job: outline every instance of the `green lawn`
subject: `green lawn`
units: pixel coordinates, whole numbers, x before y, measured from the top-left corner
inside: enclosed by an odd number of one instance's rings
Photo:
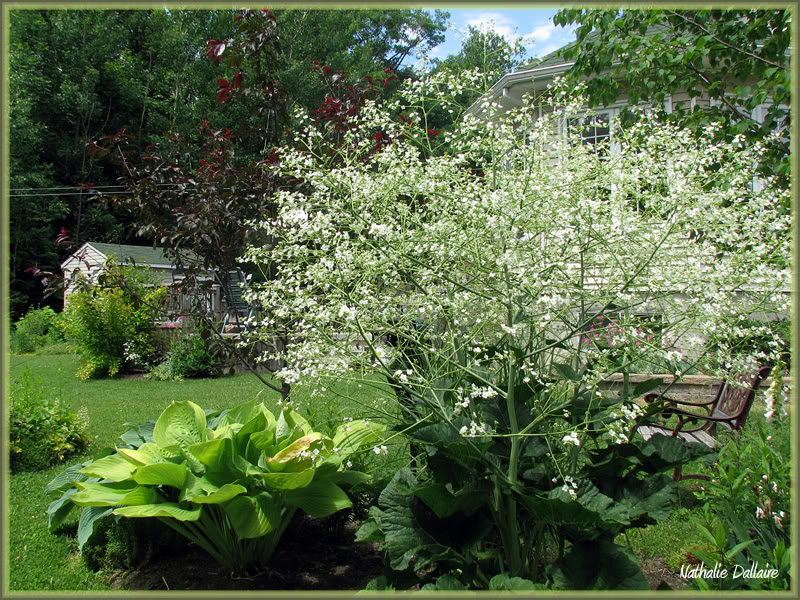
[[[157,417],[172,400],[190,400],[205,408],[221,409],[241,403],[260,393],[268,408],[276,409],[280,396],[249,373],[224,378],[165,382],[126,378],[80,381],[75,375],[79,359],[75,355],[10,356],[10,377],[19,377],[28,367],[46,389],[57,390],[74,411],[85,405],[89,414],[89,434],[94,443],[87,453],[44,471],[13,474],[9,478],[9,561],[8,584],[10,590],[109,590],[102,573],[95,573],[86,568],[77,551],[77,510],[57,534],[48,533],[46,511],[50,499],[43,494],[44,486],[67,465],[77,463],[104,447],[113,445],[128,423],[141,423]],[[328,433],[342,422],[343,417],[379,417],[389,390],[383,381],[365,379],[360,382],[338,384],[330,391],[315,396],[310,388],[299,386],[292,390],[292,400],[297,410],[308,417],[318,430]],[[663,522],[622,536],[616,541],[629,544],[640,559],[660,558],[671,570],[678,570],[685,561],[685,553],[704,542],[689,517],[700,508],[692,493],[698,482],[685,480],[681,485],[681,507]],[[375,475],[378,486],[389,479],[396,470],[407,464],[408,451],[401,437],[388,442],[391,454],[379,457],[367,449],[359,467]],[[753,406],[750,427],[763,420],[763,402]]]
[[[75,536],[78,512],[74,510],[71,517],[57,534],[48,533],[46,510],[50,500],[42,493],[45,485],[68,465],[79,462],[105,446],[113,446],[119,435],[126,430],[125,423],[140,423],[156,418],[171,401],[191,400],[204,408],[221,409],[237,405],[261,393],[267,408],[276,409],[280,395],[268,388],[250,373],[214,379],[183,380],[178,382],[120,378],[80,381],[75,375],[80,358],[73,355],[38,356],[34,355],[11,355],[10,360],[10,378],[21,375],[27,366],[47,389],[57,390],[75,412],[84,405],[89,411],[89,435],[94,441],[86,455],[73,457],[65,463],[40,472],[23,472],[9,476],[9,563],[8,584],[10,590],[109,590],[102,576],[87,569],[78,554]],[[374,407],[382,405],[378,393],[386,387],[377,382],[366,380],[361,383],[337,385],[330,394],[313,397],[309,388],[297,387],[291,396],[297,410],[308,417],[322,431],[340,424],[344,415],[355,417],[375,414]],[[369,451],[365,457],[365,466],[379,477],[389,475],[405,460],[405,450],[398,438],[388,457],[378,457]]]

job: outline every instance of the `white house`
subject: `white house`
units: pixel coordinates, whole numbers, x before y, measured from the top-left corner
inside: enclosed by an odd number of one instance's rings
[[[486,103],[498,104],[502,110],[509,111],[525,104],[523,100],[526,95],[536,98],[546,91],[556,78],[567,73],[574,63],[561,57],[559,50],[543,58],[540,62],[522,67],[501,77],[486,93],[468,109],[466,113],[479,117],[486,116]],[[618,152],[614,138],[615,119],[625,107],[630,106],[627,98],[621,97],[614,104],[593,108],[590,114],[559,123],[560,132],[565,133],[568,128],[579,131],[584,144],[592,144],[607,141],[610,154]],[[713,106],[714,101],[705,94],[692,98],[687,91],[665,96],[662,109],[669,114],[679,106],[688,111]],[[634,315],[653,326],[656,331],[662,315],[649,313]],[[750,116],[755,121],[762,123],[769,106],[765,104],[755,107]],[[533,103],[540,117],[554,110],[547,101]],[[765,321],[786,319],[788,314],[781,313],[761,313],[758,318]],[[757,178],[753,179],[753,190],[758,191],[763,183]],[[780,291],[787,299],[791,291],[788,287]],[[652,106],[640,101],[639,106],[645,108]],[[705,332],[696,332],[701,338],[705,338]],[[590,36],[597,35],[594,31]]]

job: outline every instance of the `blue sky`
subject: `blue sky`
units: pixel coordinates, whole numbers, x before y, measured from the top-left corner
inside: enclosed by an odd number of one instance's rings
[[[558,9],[517,9],[509,10],[480,8],[478,9],[446,9],[450,14],[450,20],[454,29],[447,32],[446,42],[431,51],[430,58],[443,58],[460,50],[461,42],[470,25],[482,28],[490,28],[507,38],[521,37],[527,49],[527,56],[531,58],[545,55],[576,39],[571,30],[577,25],[571,25],[566,28],[553,25],[552,18]]]

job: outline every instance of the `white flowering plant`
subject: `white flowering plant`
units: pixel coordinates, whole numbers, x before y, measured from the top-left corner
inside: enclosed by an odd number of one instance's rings
[[[383,541],[393,570],[422,570],[436,563],[439,573],[457,569],[470,587],[489,588],[491,571],[561,588],[574,585],[577,554],[562,555],[544,576],[544,539],[552,534],[562,549],[569,540],[577,553],[597,550],[612,556],[597,581],[581,581],[581,585],[647,586],[635,560],[612,543],[615,534],[666,517],[678,491],[664,472],[702,452],[678,439],[655,436],[646,442],[631,437],[635,424],[658,406],[642,409],[636,401],[661,382],[626,385],[622,395],[603,394],[600,383],[645,356],[677,364],[676,347],[698,365],[704,360],[702,334],[716,329],[731,312],[754,318],[788,311],[789,216],[784,209],[789,192],[768,182],[753,192],[753,159],[761,150],[740,142],[715,146],[644,113],[631,127],[615,129],[615,151],[582,144],[578,133],[565,126],[578,113],[581,103],[556,89],[543,112],[535,102],[506,113],[487,101],[481,119],[468,114],[447,132],[431,132],[425,119],[470,83],[440,76],[407,83],[394,101],[366,104],[333,149],[317,125],[300,114],[294,148],[284,148],[270,169],[300,184],[277,194],[275,217],[254,223],[271,243],[249,248],[243,259],[262,269],[264,282],[252,286],[249,297],[265,309],[254,331],[267,344],[291,324],[293,335],[261,357],[287,365],[277,374],[288,382],[327,382],[381,374],[390,385],[384,405],[372,407],[396,422],[394,435],[405,434],[419,454],[416,469],[401,469],[385,490],[358,537]],[[597,317],[613,313],[620,321],[624,347],[581,343]],[[635,320],[658,314],[659,335],[636,333]],[[757,359],[737,354],[735,360],[746,366]]]

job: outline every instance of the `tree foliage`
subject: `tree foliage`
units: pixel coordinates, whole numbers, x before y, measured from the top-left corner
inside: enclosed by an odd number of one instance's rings
[[[691,98],[712,100],[692,111],[676,106],[671,118],[697,132],[712,119],[722,121],[719,139],[730,139],[741,133],[750,141],[768,140],[768,151],[762,162],[762,171],[787,177],[789,172],[789,136],[769,137],[777,129],[788,128],[791,98],[789,49],[791,41],[790,12],[783,10],[732,9],[728,10],[681,10],[670,8],[653,10],[571,9],[560,10],[553,19],[557,25],[577,24],[577,42],[561,50],[562,57],[575,62],[567,76],[575,81],[589,77],[587,92],[590,106],[610,105],[625,95],[631,105],[643,101],[662,104],[667,95],[686,91]],[[763,105],[768,105],[761,119],[754,119],[753,110]]]
[[[54,269],[63,255],[50,241],[64,228],[74,247],[88,240],[104,242],[161,243],[140,217],[96,193],[130,175],[122,161],[102,160],[90,142],[117,133],[128,141],[128,156],[156,155],[146,148],[183,144],[180,160],[195,169],[209,160],[210,131],[228,133],[224,153],[237,168],[258,162],[283,138],[294,105],[315,108],[330,94],[312,69],[315,60],[335,73],[348,72],[355,82],[367,75],[393,68],[402,77],[409,76],[408,57],[442,42],[447,13],[416,10],[266,10],[11,10],[11,132],[11,285],[12,311],[22,315],[28,306],[44,301],[39,287],[24,271],[31,265]],[[242,220],[257,214],[228,207],[227,214],[201,212],[192,218],[200,227],[219,218]],[[233,196],[251,182],[245,180],[233,191],[219,175],[220,189]],[[154,216],[161,218],[164,211],[155,210]],[[174,224],[174,214],[163,225]]]

